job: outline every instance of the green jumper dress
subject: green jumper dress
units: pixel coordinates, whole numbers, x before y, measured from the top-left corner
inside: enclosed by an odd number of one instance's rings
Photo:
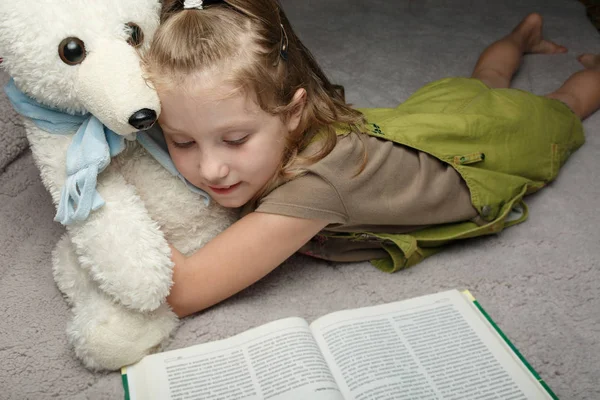
[[[368,134],[404,145],[429,154],[454,167],[465,181],[471,193],[471,201],[479,215],[476,220],[433,226],[403,234],[394,234],[370,232],[319,234],[326,237],[356,241],[379,240],[390,257],[370,261],[382,271],[391,272],[411,266],[440,250],[443,245],[456,240],[497,233],[508,227],[524,221],[529,213],[522,197],[540,189],[556,177],[560,168],[572,153],[585,142],[581,120],[562,102],[515,89],[492,89],[475,78],[447,78],[426,85],[395,109],[361,109],[366,118]]]

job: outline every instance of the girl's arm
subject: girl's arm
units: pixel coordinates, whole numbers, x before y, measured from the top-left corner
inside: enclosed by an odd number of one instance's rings
[[[262,278],[282,263],[328,224],[326,221],[305,219],[257,212],[253,212],[239,220],[188,258],[184,257],[180,252],[173,248],[172,258],[175,264],[173,279],[174,283],[167,300],[175,313],[180,317],[194,313],[217,303],[231,296]]]

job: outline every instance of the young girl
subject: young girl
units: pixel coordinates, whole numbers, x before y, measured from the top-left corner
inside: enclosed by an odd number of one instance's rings
[[[562,53],[567,49],[542,38],[542,19],[537,13],[527,16],[510,34],[488,47],[479,58],[471,78],[450,78],[428,84],[396,109],[355,110],[346,104],[295,34],[277,0],[177,1],[165,2],[163,20],[145,60],[150,79],[157,89],[163,106],[160,121],[173,162],[185,178],[210,194],[213,200],[226,207],[242,207],[242,218],[196,253],[186,257],[173,248],[174,282],[168,301],[178,316],[185,316],[219,302],[257,281],[297,251],[334,261],[369,260],[381,269],[393,271],[416,263],[449,241],[497,232],[526,218],[523,196],[537,190],[555,178],[562,163],[584,142],[581,120],[600,107],[600,62],[590,53],[579,57],[586,69],[574,74],[556,91],[543,97],[508,88],[524,53]]]

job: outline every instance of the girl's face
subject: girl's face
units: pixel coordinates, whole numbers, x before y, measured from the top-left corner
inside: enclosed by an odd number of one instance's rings
[[[192,86],[177,90],[159,91],[162,110],[159,121],[164,133],[171,157],[177,169],[188,181],[207,192],[216,202],[225,207],[241,207],[253,198],[278,171],[283,155],[286,135],[298,126],[299,118],[291,117],[287,122],[262,110],[253,97],[242,92],[234,91],[232,86],[217,79],[204,80],[196,79]]]

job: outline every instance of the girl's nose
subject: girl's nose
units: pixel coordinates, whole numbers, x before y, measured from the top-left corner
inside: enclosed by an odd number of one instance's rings
[[[227,163],[217,157],[213,156],[207,156],[205,155],[202,159],[200,166],[201,173],[207,182],[218,184],[220,180],[226,178],[229,172],[229,168]]]

